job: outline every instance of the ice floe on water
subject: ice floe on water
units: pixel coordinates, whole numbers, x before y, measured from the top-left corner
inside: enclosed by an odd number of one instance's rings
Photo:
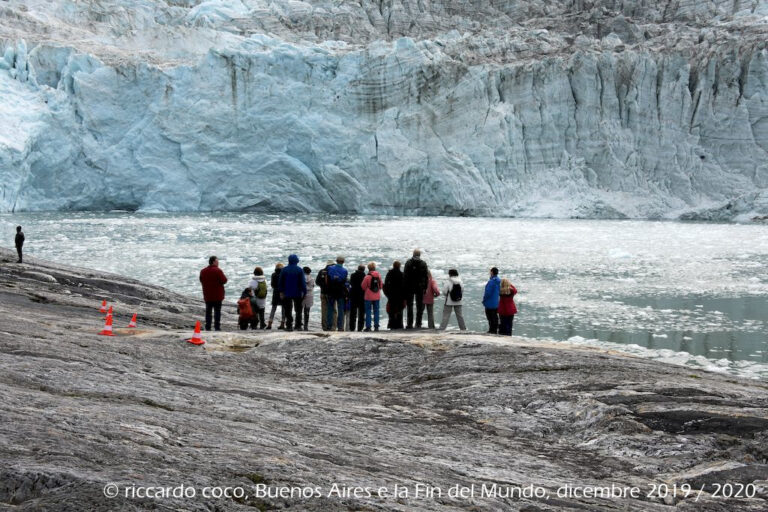
[[[616,345],[616,349],[632,352],[644,347],[644,357],[665,358],[693,366],[718,368],[735,373],[765,375],[748,365],[768,365],[768,226],[674,222],[413,217],[250,214],[29,213],[0,215],[0,236],[10,241],[17,223],[26,226],[28,254],[130,276],[195,296],[201,295],[197,275],[211,253],[219,256],[230,281],[226,290],[232,305],[257,264],[268,274],[292,252],[316,272],[329,260],[344,254],[349,268],[374,260],[385,272],[396,258],[404,262],[414,247],[422,248],[435,277],[442,283],[451,267],[457,267],[465,284],[465,314],[470,330],[487,330],[481,299],[489,267],[495,266],[518,287],[519,312],[513,329],[517,335],[563,341],[577,337]],[[442,306],[439,298],[436,306],[438,319]]]
[[[593,339],[586,339],[580,336],[574,336],[565,341],[570,344],[582,346],[588,346],[601,349],[613,350],[667,363],[691,367],[697,369],[722,373],[727,373],[747,378],[762,379],[768,378],[768,364],[744,360],[730,360],[726,358],[715,359],[680,351],[665,349],[652,349],[634,344],[619,344]]]

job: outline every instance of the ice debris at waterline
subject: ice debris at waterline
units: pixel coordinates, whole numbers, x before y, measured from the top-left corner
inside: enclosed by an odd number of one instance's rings
[[[569,0],[489,3],[431,1],[294,2],[219,0],[200,2],[81,2],[10,0],[0,4],[0,210],[229,210],[498,215],[610,218],[630,217],[746,220],[768,215],[768,0],[740,2],[573,2]]]
[[[696,355],[686,352],[667,349],[651,349],[635,344],[622,344],[593,339],[589,339],[579,336],[574,336],[565,341],[569,344],[593,347],[605,350],[612,350],[665,363],[687,366],[712,372],[727,373],[744,377],[764,380],[768,378],[768,364],[744,360],[730,360],[726,358],[714,359],[700,355]]]
[[[649,510],[765,511],[766,505],[768,394],[764,383],[621,355],[614,352],[515,338],[510,341],[480,334],[382,333],[208,333],[202,348],[186,344],[191,320],[201,315],[202,302],[116,275],[49,263],[32,257],[23,265],[12,264],[13,252],[0,249],[0,380],[4,388],[0,409],[0,504],[23,510],[93,510],[129,510],[163,508],[194,511],[221,510],[480,510]],[[333,485],[371,487],[402,485],[411,489],[421,482],[447,490],[454,486],[537,487],[552,498],[506,498],[504,492],[470,499],[425,497],[403,501],[372,496],[327,497]],[[178,486],[182,484],[200,491],[205,487],[244,487],[249,497],[140,499],[129,491],[138,486]],[[556,490],[564,486],[638,487],[638,498],[557,498]],[[115,337],[100,337],[99,301],[107,296],[120,326],[135,308],[141,310],[143,329],[115,329]],[[259,484],[273,490],[291,486],[323,489],[322,496],[277,498],[255,494]],[[692,486],[694,493],[657,492],[660,486]],[[225,325],[234,325],[235,314],[225,312]]]

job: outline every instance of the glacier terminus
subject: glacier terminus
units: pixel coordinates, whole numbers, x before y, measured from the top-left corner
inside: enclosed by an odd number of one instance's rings
[[[0,0],[0,211],[82,210],[347,212],[385,214],[733,220],[748,221],[768,214],[768,0],[594,0],[510,1],[445,0],[276,1],[266,0]]]

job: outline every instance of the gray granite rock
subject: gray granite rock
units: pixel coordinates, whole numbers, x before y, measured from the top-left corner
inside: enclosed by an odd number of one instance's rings
[[[236,332],[231,304],[225,309],[225,332],[203,334],[208,343],[199,348],[184,341],[202,310],[201,303],[133,280],[28,258],[28,263],[15,265],[11,250],[0,251],[0,381],[3,391],[0,414],[0,506],[16,510],[528,510],[721,510],[766,510],[768,411],[768,388],[764,382],[744,380],[602,351],[515,337],[509,339],[472,333],[294,333]],[[183,485],[202,491],[205,486],[242,487],[248,498],[144,499],[125,497],[126,488]],[[502,488],[535,486],[549,493],[549,498],[447,497],[450,487],[472,485]],[[635,486],[643,491],[639,499],[557,498],[557,489],[567,484],[585,486]],[[345,486],[409,488],[411,497],[327,497],[334,483]],[[258,487],[320,487],[322,497],[298,498],[257,497]],[[756,485],[757,497],[722,499],[711,494],[723,483]],[[701,495],[647,496],[653,484],[692,484]],[[114,305],[116,337],[97,336],[104,317],[97,311],[103,297]],[[443,489],[443,497],[413,496],[419,483]],[[102,491],[109,482],[118,485],[120,496],[109,500]],[[134,310],[140,311],[138,330],[123,328]]]

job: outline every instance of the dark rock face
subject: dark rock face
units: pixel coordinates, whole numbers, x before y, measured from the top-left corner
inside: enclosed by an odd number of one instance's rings
[[[36,261],[21,265],[11,263],[11,251],[0,251],[0,464],[0,507],[15,510],[592,510],[767,510],[768,390],[765,384],[604,352],[517,338],[509,340],[477,334],[303,333],[202,333],[208,344],[198,348],[184,342],[203,308],[193,300],[124,278]],[[638,498],[559,497],[556,490],[565,485],[639,487]],[[327,496],[334,483],[344,486],[407,488],[410,497]],[[195,488],[196,498],[142,498],[124,495],[139,486],[183,486]],[[97,336],[104,318],[97,312],[102,298],[114,300],[116,335],[112,338]],[[247,496],[207,499],[200,495],[205,486],[242,487]],[[755,497],[725,498],[714,495],[723,484],[755,486]],[[549,497],[505,497],[500,490],[531,485],[546,491]],[[451,486],[476,486],[474,498],[448,497]],[[678,485],[678,495],[648,495],[654,484]],[[294,497],[258,496],[260,489],[294,488]],[[418,483],[442,489],[443,496],[415,496]],[[120,496],[110,500],[103,493],[108,482],[118,485]],[[135,309],[139,312],[139,328],[133,331],[124,328]],[[302,497],[297,488],[319,489],[321,497]],[[232,306],[225,313],[224,324],[234,330]],[[480,495],[480,489],[496,484],[496,496]],[[679,488],[688,483],[697,491],[686,497]]]

